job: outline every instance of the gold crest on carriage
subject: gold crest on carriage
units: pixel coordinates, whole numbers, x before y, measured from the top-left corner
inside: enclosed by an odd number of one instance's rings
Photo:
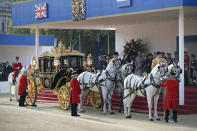
[[[78,21],[86,19],[85,18],[85,11],[86,13],[85,6],[85,0],[72,0],[72,17],[73,21]]]

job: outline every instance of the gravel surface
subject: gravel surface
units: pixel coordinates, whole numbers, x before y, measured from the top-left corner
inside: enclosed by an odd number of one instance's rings
[[[165,123],[161,117],[161,121],[154,121],[152,122],[148,121],[148,115],[146,114],[132,113],[132,119],[125,119],[123,114],[119,114],[116,110],[114,115],[106,114],[108,115],[103,115],[100,109],[94,109],[89,107],[85,107],[86,112],[80,113],[80,117],[70,117],[70,111],[65,111],[60,109],[59,105],[56,103],[37,103],[37,107],[18,107],[18,103],[14,100],[10,102],[8,99],[9,94],[0,94],[0,131],[197,131],[197,115],[182,115],[178,116],[178,123],[173,123],[171,120],[169,123]]]

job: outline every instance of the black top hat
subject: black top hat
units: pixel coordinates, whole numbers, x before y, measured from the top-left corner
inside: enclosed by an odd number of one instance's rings
[[[118,52],[114,52],[113,56],[114,55],[119,55],[119,53]]]
[[[78,75],[77,71],[74,71],[71,73],[71,77],[74,77]]]
[[[175,76],[177,74],[175,72],[171,71],[170,74],[171,76]]]
[[[149,56],[153,56],[152,53],[150,53],[146,56],[148,57]]]
[[[156,54],[159,55],[162,53],[159,51],[157,51]]]

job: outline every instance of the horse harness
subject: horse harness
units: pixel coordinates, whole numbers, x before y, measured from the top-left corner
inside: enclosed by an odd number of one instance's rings
[[[147,81],[148,76],[145,77],[139,86],[138,87],[139,80],[137,83],[135,80],[134,87],[135,88],[128,88],[131,86],[131,82],[129,82],[129,87],[127,83],[126,89],[129,89],[129,94],[122,99],[121,101],[128,97],[129,96],[133,93],[135,93],[139,90],[142,94],[143,95],[146,97],[146,92],[145,88],[146,88],[151,85],[155,87],[156,89],[157,87],[157,91],[154,96],[158,93],[161,86],[155,83],[154,76],[153,78],[152,74],[150,74],[150,83],[146,84],[145,83],[146,79]],[[131,80],[132,76],[131,78],[128,80]]]

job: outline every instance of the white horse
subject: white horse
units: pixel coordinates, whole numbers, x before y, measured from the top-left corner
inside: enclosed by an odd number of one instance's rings
[[[15,95],[16,100],[19,100],[18,91],[19,84],[19,80],[24,71],[27,70],[24,66],[21,70],[20,69],[18,73],[20,74],[17,75],[15,85],[13,85],[13,79],[12,75],[13,77],[13,72],[9,74],[8,78],[9,90],[9,100],[12,101],[12,94],[16,94]]]
[[[124,81],[127,76],[133,73],[134,69],[133,71],[132,61],[131,63],[125,64],[123,65],[121,69],[121,73],[118,74],[115,82],[115,87],[114,91],[118,96],[120,101],[119,106],[119,111],[121,114],[122,108],[122,99],[121,101],[122,97],[122,94],[124,90]]]
[[[124,97],[125,99],[123,100],[124,104],[124,113],[126,118],[131,118],[131,106],[133,101],[136,96],[136,95],[143,96],[147,96],[147,99],[149,111],[149,120],[152,121],[153,121],[152,112],[152,98],[154,98],[154,115],[156,118],[156,120],[160,120],[157,110],[157,105],[159,97],[159,93],[160,85],[161,81],[165,75],[167,69],[165,65],[161,64],[158,64],[158,65],[154,67],[150,74],[146,77],[144,78],[134,74],[129,75],[125,80],[124,83]]]
[[[103,113],[106,114],[106,110],[107,98],[108,100],[108,106],[110,114],[114,114],[113,113],[111,109],[111,99],[114,89],[114,85],[116,78],[116,77],[119,72],[120,74],[121,64],[119,60],[116,61],[114,60],[110,62],[105,70],[100,74],[96,74],[89,72],[84,72],[79,75],[78,78],[79,83],[82,91],[81,90],[80,99],[79,110],[80,112],[84,111],[83,105],[83,101],[87,94],[89,90],[100,91],[102,92],[103,99],[104,103],[103,108]]]

